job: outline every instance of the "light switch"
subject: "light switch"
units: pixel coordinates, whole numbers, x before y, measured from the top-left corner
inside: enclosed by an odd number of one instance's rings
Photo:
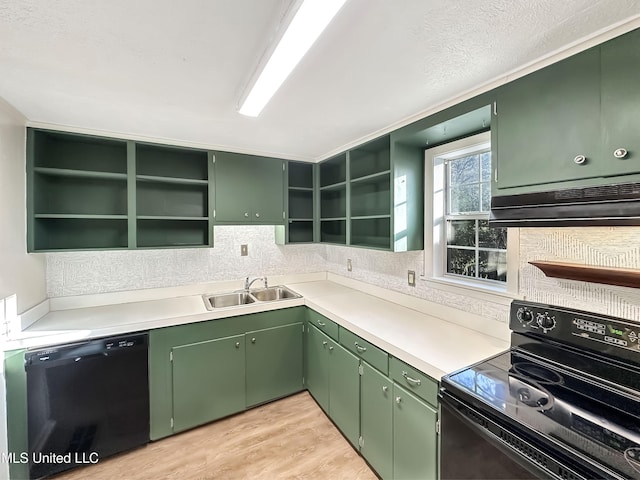
[[[408,270],[408,285],[414,287],[415,287],[415,271],[411,270]]]

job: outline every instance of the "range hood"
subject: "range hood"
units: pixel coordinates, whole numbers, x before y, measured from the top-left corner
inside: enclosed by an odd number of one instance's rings
[[[492,197],[491,208],[490,225],[497,226],[529,227],[544,226],[595,226],[640,225],[640,183],[630,183],[555,190],[549,191]]]

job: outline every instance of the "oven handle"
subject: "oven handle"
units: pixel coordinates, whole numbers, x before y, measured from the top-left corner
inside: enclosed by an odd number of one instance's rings
[[[566,478],[557,473],[558,467],[573,474],[571,478],[589,480],[584,476],[579,474],[561,462],[541,450],[523,438],[512,429],[506,428],[489,418],[467,403],[461,401],[442,388],[438,394],[441,404],[441,409],[448,409],[451,414],[456,416],[466,424],[472,428],[490,443],[528,470],[533,470],[538,478],[548,478],[556,480],[562,480]],[[535,451],[538,458],[547,458],[547,464],[552,466],[553,471],[546,468],[499,437],[501,432],[505,437],[516,439],[521,447],[525,446],[529,452]],[[441,436],[446,435],[446,426],[441,425]],[[459,410],[466,409],[471,415],[466,415]],[[441,411],[441,424],[444,413]],[[469,417],[473,416],[475,420]]]

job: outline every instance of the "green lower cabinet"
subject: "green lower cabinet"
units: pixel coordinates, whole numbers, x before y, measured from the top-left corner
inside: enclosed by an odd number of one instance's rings
[[[234,336],[175,347],[172,349],[173,367],[173,410],[174,432],[185,430],[240,411],[245,410],[245,354],[244,335]]]
[[[328,346],[329,366],[329,413],[331,418],[349,441],[357,448],[360,428],[360,416],[359,359],[343,347],[330,339]]]
[[[6,351],[4,357],[4,372],[6,392],[6,412],[8,452],[15,454],[16,461],[9,464],[10,479],[29,479],[29,471],[28,464],[20,462],[21,455],[28,451],[27,387],[27,383],[24,360],[24,350]]]
[[[436,431],[437,413],[435,409],[428,404],[396,384],[393,384],[393,478],[398,480],[419,479],[424,480],[437,478],[437,436]]]
[[[246,354],[246,407],[259,404],[297,392],[302,389],[303,364],[303,339],[302,322],[284,326],[247,332],[245,336]]]
[[[333,341],[326,335],[313,326],[309,324],[307,335],[307,360],[306,367],[307,367],[305,379],[307,388],[316,401],[327,414],[329,413],[329,358],[328,354],[329,342]]]
[[[360,382],[360,407],[361,415],[360,419],[361,445],[360,451],[363,456],[382,479],[391,479],[393,475],[393,383],[390,379],[362,361],[362,374]]]

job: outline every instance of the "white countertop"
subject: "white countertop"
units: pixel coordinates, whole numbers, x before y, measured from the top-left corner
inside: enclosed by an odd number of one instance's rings
[[[4,350],[40,347],[90,338],[118,334],[277,309],[299,305],[306,305],[391,354],[438,380],[446,374],[508,349],[508,341],[487,335],[358,290],[328,280],[287,284],[304,298],[254,304],[208,311],[200,294],[110,305],[51,311],[25,330],[15,339],[5,342]],[[402,300],[403,295],[398,294],[398,299]]]

